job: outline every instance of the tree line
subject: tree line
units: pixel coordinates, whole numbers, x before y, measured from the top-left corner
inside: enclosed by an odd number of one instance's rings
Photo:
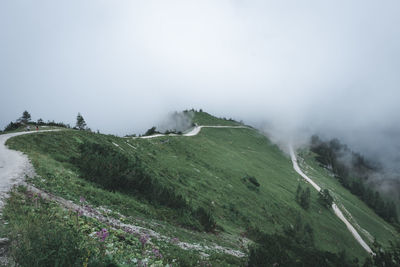
[[[378,191],[374,191],[366,182],[371,174],[372,174],[378,170],[378,168],[366,160],[360,154],[352,152],[346,145],[341,144],[339,140],[335,139],[328,141],[322,141],[319,137],[314,135],[311,139],[311,151],[317,154],[316,160],[324,166],[332,170],[337,180],[346,188],[350,190],[350,192],[357,196],[371,208],[381,217],[388,222],[398,226],[398,217],[396,205],[393,201],[385,201]],[[342,157],[350,155],[351,160],[347,164],[341,160]]]
[[[255,227],[249,227],[246,232],[248,237],[255,241],[249,247],[249,252],[247,266],[251,267],[266,266],[304,267],[309,266],[332,267],[340,266],[347,267],[356,267],[360,266],[367,267],[383,266],[390,267],[400,266],[400,241],[393,242],[387,247],[383,248],[382,245],[375,241],[373,245],[373,249],[376,253],[375,255],[362,259],[355,258],[351,259],[344,250],[336,253],[321,250],[315,245],[314,238],[314,231],[310,224],[304,222],[302,217],[298,214],[293,224],[289,226],[284,227],[282,231],[271,234],[263,232]]]
[[[296,198],[295,196],[296,201],[303,209],[308,210],[310,206],[311,201],[310,196],[311,198],[311,192],[309,187],[308,187],[305,189],[302,188],[300,184],[299,183],[296,192]]]
[[[298,214],[293,224],[284,228],[282,232],[278,232],[271,234],[266,233],[261,231],[257,228],[249,228],[246,234],[255,242],[249,246],[249,253],[247,265],[250,267],[267,266],[322,266],[343,266],[354,267],[359,266],[358,259],[351,260],[344,251],[337,253],[333,253],[319,250],[315,245],[314,240],[314,232],[310,224],[304,222],[301,216]]]
[[[12,121],[4,128],[3,132],[14,131],[20,129],[21,127],[34,126],[49,126],[67,128],[71,128],[79,130],[86,130],[90,131],[90,128],[88,128],[86,123],[82,115],[79,112],[76,118],[76,123],[74,127],[72,127],[68,124],[66,124],[62,122],[49,121],[45,122],[42,118],[40,118],[36,121],[32,121],[31,116],[31,115],[26,109],[22,114],[22,116],[14,121]]]

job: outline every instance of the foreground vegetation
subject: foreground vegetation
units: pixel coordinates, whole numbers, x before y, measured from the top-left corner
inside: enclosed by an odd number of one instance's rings
[[[190,251],[183,250],[173,244],[158,241],[145,235],[137,235],[113,228],[94,219],[83,216],[78,212],[63,209],[57,204],[42,199],[40,195],[28,191],[23,186],[12,190],[3,213],[3,220],[7,223],[2,226],[0,231],[12,240],[9,253],[11,260],[11,264],[18,266],[110,266],[164,266],[171,264],[182,266],[208,265],[212,261],[221,266],[240,265],[240,260],[228,256],[212,255],[206,261],[197,254]]]

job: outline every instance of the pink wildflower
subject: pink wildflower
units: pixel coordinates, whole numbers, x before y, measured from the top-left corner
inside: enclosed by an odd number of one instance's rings
[[[104,227],[101,231],[97,232],[97,235],[100,240],[100,242],[104,242],[106,238],[107,238],[109,234],[108,232]]]

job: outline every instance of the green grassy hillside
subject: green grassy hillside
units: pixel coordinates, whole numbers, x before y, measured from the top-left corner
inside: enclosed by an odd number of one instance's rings
[[[199,135],[193,137],[173,136],[150,139],[127,138],[70,130],[21,136],[9,140],[8,144],[11,148],[23,151],[29,156],[39,175],[30,181],[38,187],[78,203],[80,197],[84,196],[90,205],[105,207],[126,216],[126,222],[150,227],[161,233],[192,243],[217,244],[241,250],[246,244],[241,237],[245,237],[250,229],[257,228],[267,233],[281,232],[293,226],[299,218],[310,225],[314,231],[315,243],[319,249],[336,253],[344,250],[352,257],[365,258],[367,254],[349,233],[345,226],[334,214],[331,210],[325,208],[319,203],[317,194],[293,169],[290,158],[264,136],[254,129],[203,128]],[[179,212],[163,205],[156,205],[141,197],[123,193],[107,191],[96,184],[82,179],[80,173],[71,159],[79,156],[79,145],[86,142],[92,142],[110,146],[127,157],[140,159],[153,178],[182,195],[193,209],[202,207],[210,211],[217,224],[217,234],[196,231],[182,223],[190,218],[180,218]],[[385,245],[398,236],[394,229],[345,189],[324,170],[317,165],[312,155],[303,153],[305,160],[301,165],[315,180],[321,187],[332,190],[339,205],[343,205],[353,216],[356,222],[369,233],[359,232],[371,245],[374,237]],[[218,119],[206,113],[195,113],[194,122],[200,125],[240,125],[236,122]],[[304,188],[311,188],[311,204],[309,209],[305,210],[295,201],[296,191],[299,184]],[[251,182],[249,177],[254,177],[259,186]]]
[[[213,116],[206,112],[199,112],[187,111],[189,112],[193,112],[193,122],[198,124],[199,125],[205,125],[234,126],[241,125],[240,123],[232,119],[228,119],[218,118]]]
[[[329,188],[335,200],[335,201],[344,212],[343,212],[352,224],[357,230],[363,238],[365,240],[369,240],[369,244],[375,239],[379,242],[386,244],[388,240],[395,240],[399,238],[398,234],[392,226],[380,217],[376,215],[372,209],[371,209],[356,196],[346,189],[341,186],[338,180],[333,178],[330,171],[320,166],[315,159],[315,153],[308,151],[302,151],[301,156],[303,157],[299,162],[301,167],[307,175],[323,188]]]

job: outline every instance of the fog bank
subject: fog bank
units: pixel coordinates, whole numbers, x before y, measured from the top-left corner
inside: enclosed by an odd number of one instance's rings
[[[41,118],[74,124],[77,112],[81,112],[92,130],[117,134],[142,133],[165,117],[167,113],[192,108],[201,109],[221,117],[231,117],[268,130],[277,142],[295,141],[302,144],[312,132],[327,137],[338,137],[357,151],[380,159],[395,172],[399,170],[400,130],[399,105],[400,19],[398,12],[400,5],[399,1],[283,1],[276,2],[262,1],[77,1],[58,2],[50,1],[6,1],[0,3],[0,32],[1,36],[0,65],[0,128],[15,119],[26,109],[31,112],[33,119]]]

